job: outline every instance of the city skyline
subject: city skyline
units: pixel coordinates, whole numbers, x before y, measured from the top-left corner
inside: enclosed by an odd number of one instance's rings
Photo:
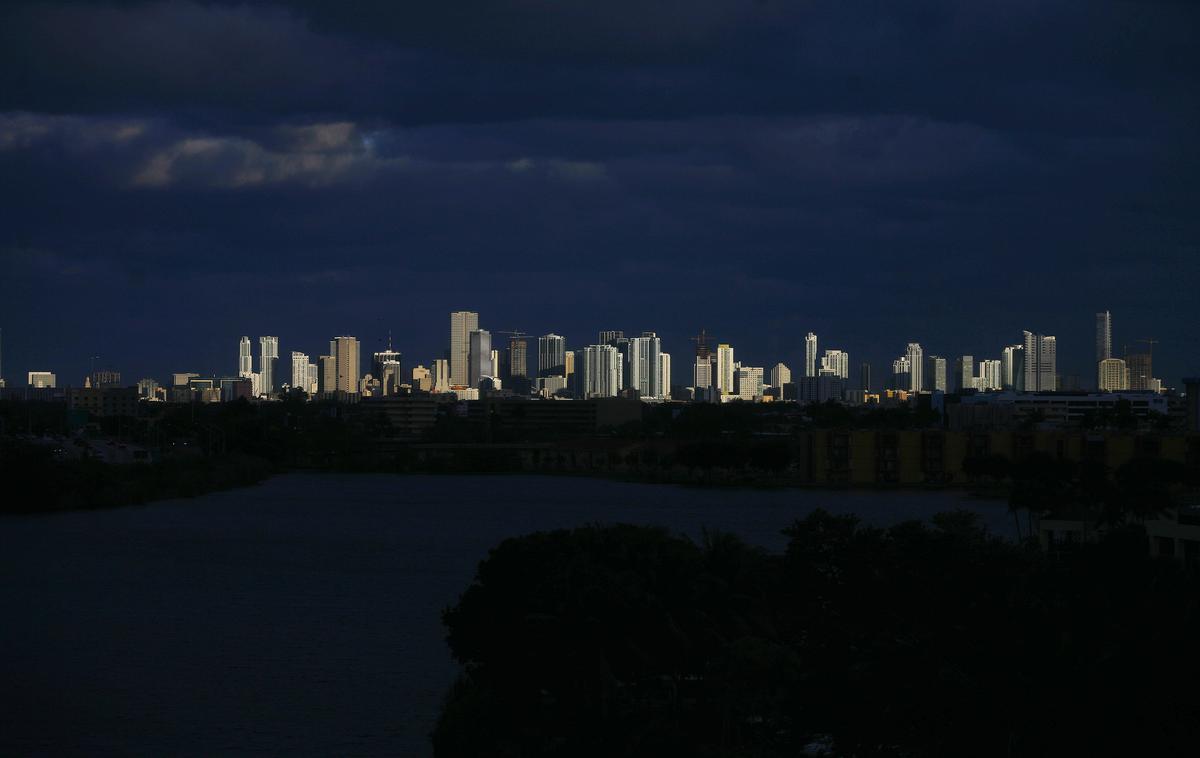
[[[884,376],[891,376],[897,365],[896,361],[873,360],[852,349],[830,348],[831,341],[819,334],[808,332],[790,353],[745,358],[745,351],[738,345],[724,342],[737,350],[737,359],[742,365],[762,367],[764,371],[764,382],[768,379],[773,365],[782,362],[790,368],[795,376],[805,376],[805,357],[811,349],[814,356],[814,375],[830,372],[831,360],[838,362],[838,375],[849,380],[851,361],[856,368],[866,361]],[[277,336],[256,338],[259,349],[253,357],[247,354],[249,338],[244,334],[234,362],[236,371],[220,367],[215,370],[196,370],[204,367],[164,367],[156,373],[131,372],[99,355],[88,355],[90,365],[87,374],[95,373],[99,361],[101,367],[125,372],[132,385],[134,373],[141,377],[159,379],[180,371],[190,371],[207,376],[249,376],[256,373],[256,382],[261,378],[264,350],[271,350],[275,359],[271,368],[275,390],[285,383],[289,384],[294,370],[287,364],[280,370],[280,355],[286,356],[295,351],[295,345],[287,344],[281,349],[282,340]],[[526,374],[532,382],[538,375],[547,376],[539,367],[546,337],[553,338],[558,349],[570,352],[601,343],[592,341],[573,342],[563,335],[550,331],[540,333],[518,332],[498,332],[502,335],[514,335],[511,340],[505,339],[497,342],[490,331],[484,327],[477,329],[488,333],[489,348],[500,354],[498,367],[508,370],[511,350],[518,343],[524,346],[521,354],[526,366]],[[1137,384],[1135,379],[1133,389],[1146,389],[1145,382],[1151,377],[1160,379],[1164,387],[1179,385],[1179,378],[1173,379],[1163,372],[1163,366],[1173,363],[1169,358],[1164,360],[1161,347],[1154,357],[1153,366],[1148,365],[1148,357],[1153,351],[1153,345],[1146,346],[1146,340],[1123,339],[1118,343],[1113,343],[1113,334],[1121,335],[1120,324],[1114,329],[1111,311],[1094,312],[1096,330],[1094,348],[1100,355],[1099,325],[1101,316],[1105,317],[1106,336],[1109,342],[1112,357],[1123,360],[1127,353],[1133,355],[1135,364],[1141,357],[1145,375],[1142,384]],[[463,354],[464,368],[472,329],[463,327],[477,327],[486,321],[478,311],[459,311],[450,312],[450,336],[443,335],[444,347],[440,352],[435,351],[426,358],[416,357],[418,354],[396,348],[394,355],[398,358],[404,352],[414,356],[413,362],[405,365],[401,383],[408,383],[410,369],[420,364],[431,369],[438,359],[453,356],[456,344],[455,333],[457,329],[464,329]],[[1023,341],[1015,345],[1003,345],[992,353],[977,352],[950,356],[953,361],[960,362],[964,356],[972,361],[969,370],[978,380],[980,361],[996,360],[998,375],[1009,377],[1006,352],[1013,347],[1022,347],[1027,344],[1030,336],[1041,337],[1042,333],[1021,330],[1025,335]],[[1069,377],[1083,388],[1099,387],[1098,360],[1078,371],[1069,370],[1057,356],[1057,336],[1047,334],[1054,344],[1051,368],[1047,376]],[[917,377],[923,386],[931,384],[923,378],[930,368],[929,359],[939,356],[919,341],[908,343],[901,357],[909,360],[905,372]],[[356,338],[356,344],[363,344],[357,377],[365,376],[374,367],[369,363],[364,367],[362,362],[374,354],[393,354],[394,330],[388,329],[386,337],[377,338],[376,342],[383,343],[386,339],[386,345],[374,350],[367,340]],[[695,352],[695,335],[670,340],[655,332],[645,332],[659,340],[661,353],[690,356]],[[77,385],[69,379],[71,375],[60,368],[41,366],[29,368],[27,372],[48,371],[57,375],[62,386],[82,386],[82,380]],[[598,336],[636,334],[637,330],[601,331]],[[451,371],[449,381],[451,385],[471,386],[469,375],[456,382]],[[486,362],[473,368],[478,376],[488,375],[491,370]],[[919,355],[923,352],[925,356],[914,368],[911,361],[914,344]],[[319,367],[319,352],[310,348],[313,364],[314,372]],[[718,347],[709,331],[709,349],[717,356]],[[419,342],[431,341],[430,335],[412,332]],[[336,354],[335,339],[326,338],[332,356]],[[949,382],[949,389],[957,389],[962,383],[957,380]],[[246,373],[247,359],[258,370]],[[1087,342],[1082,335],[1071,342]],[[14,386],[13,379],[7,378],[8,386]],[[299,347],[309,347],[308,340]],[[690,357],[686,368],[691,371]],[[727,378],[732,379],[732,367]],[[1022,366],[1022,370],[1031,371],[1028,367]],[[344,391],[351,391],[346,383]],[[340,367],[340,373],[345,373],[345,369]],[[310,340],[319,344],[322,340]],[[531,354],[525,359],[526,352]]]

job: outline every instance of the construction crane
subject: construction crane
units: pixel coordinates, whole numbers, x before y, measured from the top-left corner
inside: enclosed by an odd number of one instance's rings
[[[699,334],[688,339],[696,343],[696,357],[702,359],[709,357],[709,349],[707,345],[707,334],[706,330],[702,328]]]

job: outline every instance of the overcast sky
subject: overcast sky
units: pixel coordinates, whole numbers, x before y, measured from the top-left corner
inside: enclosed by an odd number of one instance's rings
[[[911,340],[931,353],[995,357],[1025,329],[1058,335],[1061,370],[1093,382],[1093,313],[1112,310],[1116,346],[1156,337],[1155,369],[1169,385],[1200,368],[1197,292],[1200,277],[1200,3],[1036,0],[861,2],[542,0],[474,2],[4,2],[0,13],[0,311],[6,379],[23,385],[26,370],[56,370],[62,383],[80,384],[94,354],[129,380],[179,371],[235,373],[239,336],[279,335],[281,352],[324,353],[330,335],[355,334],[369,353],[391,333],[407,367],[429,362],[446,348],[450,310],[477,309],[486,329],[565,333],[570,348],[593,342],[598,329],[653,330],[663,336],[681,384],[690,361],[688,336],[704,328],[752,365],[798,364],[807,330],[883,374]]]

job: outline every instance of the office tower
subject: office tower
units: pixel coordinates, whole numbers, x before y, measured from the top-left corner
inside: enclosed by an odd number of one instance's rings
[[[422,365],[419,365],[411,371],[411,385],[413,390],[424,392],[430,392],[433,387],[433,377],[431,371]]]
[[[1107,311],[1095,313],[1096,327],[1096,361],[1098,362],[1112,358],[1111,341],[1112,336],[1111,329],[1111,314]]]
[[[716,374],[714,378],[716,388],[721,395],[731,394],[734,390],[734,350],[730,345],[722,343],[717,346],[716,353]]]
[[[978,375],[975,382],[975,388],[981,391],[998,390],[1002,388],[1002,370],[1001,361],[996,359],[980,361],[978,365]]]
[[[511,379],[515,377],[528,377],[528,341],[523,337],[514,336],[510,338],[506,354],[506,369],[504,373],[504,378]]]
[[[922,390],[948,392],[948,368],[947,361],[944,357],[936,355],[927,355],[924,361],[923,383]]]
[[[737,395],[743,400],[752,401],[763,396],[763,369],[759,367],[748,367],[742,366],[737,369],[736,377],[737,383]]]
[[[623,339],[624,335],[623,330],[607,330],[599,332],[599,344],[610,344],[619,339]]]
[[[239,345],[238,377],[249,377],[253,372],[253,363],[251,342],[249,336],[242,336]]]
[[[336,371],[335,386],[336,391],[351,394],[359,393],[361,387],[360,364],[360,344],[358,339],[352,336],[339,336],[330,341],[330,353],[333,357]]]
[[[468,339],[468,365],[467,386],[478,389],[481,380],[485,377],[493,376],[492,361],[491,335],[489,331],[481,329],[474,329],[469,332]]]
[[[907,391],[912,389],[911,381],[912,377],[911,364],[909,359],[906,355],[899,357],[893,361],[892,370],[892,385],[894,389]]]
[[[913,392],[920,391],[924,386],[924,364],[923,349],[918,342],[908,343],[906,350],[906,356],[909,362],[911,375],[910,374],[909,386]]]
[[[1025,331],[1023,351],[1025,363],[1024,368],[1024,389],[1029,392],[1052,391],[1056,389],[1056,337],[1038,334]]]
[[[309,363],[306,372],[306,380],[305,391],[311,396],[315,396],[319,391],[319,368],[317,364]]]
[[[479,329],[478,312],[464,311],[451,312],[449,365],[451,385],[460,386],[469,384],[470,374],[469,366],[470,354],[470,333]]]
[[[661,382],[661,340],[652,332],[643,332],[642,336],[629,339],[628,358],[629,374],[627,382],[628,387],[637,391],[640,397],[647,399],[657,399],[662,397]]]
[[[332,393],[336,391],[337,387],[337,369],[336,360],[333,355],[323,355],[318,357],[319,377],[319,393]]]
[[[307,392],[309,358],[307,354],[294,351],[291,354],[291,385],[292,389],[300,389]]]
[[[56,388],[56,377],[54,373],[46,371],[31,371],[27,373],[27,383],[29,387],[38,389],[49,388]]]
[[[1001,358],[1001,381],[1003,389],[1020,391],[1018,387],[1023,387],[1024,354],[1022,345],[1010,345],[1003,348]]]
[[[565,351],[564,356],[564,376],[569,379],[575,372],[575,351]]]
[[[712,385],[712,359],[707,356],[702,357],[696,356],[693,374],[693,387],[698,393],[702,390],[708,390]]]
[[[493,378],[499,378],[500,374],[500,355],[498,350],[492,349],[490,352],[490,366],[487,376]],[[493,385],[494,388],[499,389],[499,385]]]
[[[630,373],[629,368],[629,355],[630,339],[623,336],[623,333],[614,331],[608,333],[615,335],[607,344],[617,349],[622,365],[622,380],[624,384],[620,389],[627,389],[628,385]]]
[[[275,368],[278,357],[278,336],[260,336],[260,394],[268,397],[274,395],[276,389],[275,378]]]
[[[594,345],[584,348],[582,367],[577,366],[577,370],[582,368],[582,380],[581,384],[582,394],[584,398],[614,397],[619,393],[622,386],[622,362],[620,352],[613,345]]]
[[[1107,358],[1098,362],[1098,387],[1101,392],[1115,392],[1128,390],[1130,386],[1130,372],[1124,360],[1115,358]]]
[[[817,335],[809,331],[805,338],[805,376],[812,377],[817,375],[817,351],[818,347],[817,340]]]
[[[389,344],[389,350],[374,353],[373,355],[371,375],[378,381],[380,394],[384,396],[399,394],[401,384],[403,384],[402,367],[402,356],[400,352],[392,350]]]
[[[446,359],[435,359],[433,362],[432,378],[433,384],[433,392],[440,393],[449,392],[451,387],[449,368],[449,361]]]
[[[372,353],[371,374],[376,378],[381,378],[385,371],[385,365],[393,363],[399,366],[402,361],[402,354],[392,348],[390,338],[387,350]]]
[[[660,353],[660,375],[659,384],[661,395],[664,399],[670,399],[672,396],[671,379],[671,355],[668,353]]]
[[[831,349],[827,349],[821,360],[821,371],[827,375],[837,376],[844,379],[848,379],[849,371],[849,354],[841,350]]]
[[[955,377],[956,391],[961,392],[974,387],[974,358],[970,355],[965,355],[955,360]]]
[[[792,381],[790,369],[780,361],[771,369],[770,376],[770,382],[773,387],[781,387],[785,384],[789,384]]]
[[[554,334],[548,334],[538,338],[538,377],[565,376],[565,339],[561,336]]]
[[[869,362],[864,362],[860,364],[860,390],[866,393],[871,392],[872,388],[871,366]]]
[[[1128,372],[1128,389],[1138,391],[1154,390],[1152,364],[1152,354],[1148,352],[1138,352],[1136,353],[1127,353],[1125,359]]]

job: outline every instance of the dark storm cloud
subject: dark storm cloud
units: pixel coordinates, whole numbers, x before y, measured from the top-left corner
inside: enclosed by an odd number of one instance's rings
[[[446,309],[476,306],[493,327],[564,331],[577,344],[604,326],[662,331],[684,352],[681,336],[704,325],[734,341],[755,364],[794,359],[798,336],[809,329],[877,365],[915,338],[931,352],[994,354],[1024,327],[1058,333],[1070,370],[1087,371],[1089,313],[1112,307],[1119,333],[1159,336],[1180,373],[1200,348],[1171,312],[1189,305],[1197,279],[1198,99],[1197,7],[1192,3],[1044,2],[716,2],[202,3],[173,1],[93,3],[12,2],[0,9],[0,248],[6,344],[31,360],[74,365],[108,339],[127,370],[152,371],[225,361],[231,335],[280,332],[284,345],[314,352],[330,331],[398,332],[418,363],[440,352]],[[14,341],[14,330],[57,345],[43,356]],[[62,304],[51,324],[31,317],[48,300]],[[215,334],[212,347],[190,347],[200,332]]]

